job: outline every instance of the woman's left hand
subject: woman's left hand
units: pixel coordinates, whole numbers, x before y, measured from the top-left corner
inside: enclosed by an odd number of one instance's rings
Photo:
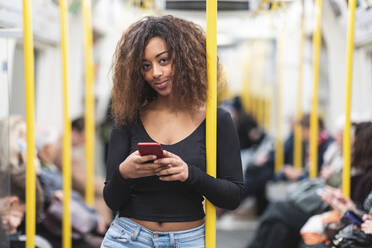
[[[156,171],[156,175],[160,177],[158,178],[163,181],[179,181],[183,182],[186,181],[189,175],[188,165],[178,156],[170,152],[164,150],[163,153],[165,157],[164,158],[155,160],[154,163],[163,165]]]

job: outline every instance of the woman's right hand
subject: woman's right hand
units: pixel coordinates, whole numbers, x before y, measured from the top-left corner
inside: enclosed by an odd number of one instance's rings
[[[159,169],[160,165],[159,164],[155,164],[152,162],[156,159],[156,155],[151,155],[141,156],[138,151],[135,151],[126,158],[119,166],[119,170],[123,178],[128,179],[140,178],[143,177],[152,176],[156,175],[156,170]]]

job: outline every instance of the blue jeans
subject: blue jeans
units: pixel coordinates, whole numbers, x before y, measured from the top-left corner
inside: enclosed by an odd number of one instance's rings
[[[102,243],[101,248],[173,248],[205,248],[205,226],[204,224],[196,228],[182,231],[172,232],[153,232],[127,218],[117,216],[112,223],[106,234]]]

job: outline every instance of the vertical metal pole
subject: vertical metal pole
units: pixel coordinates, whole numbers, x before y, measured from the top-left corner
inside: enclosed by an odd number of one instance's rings
[[[356,0],[349,0],[349,9],[348,7],[349,15],[348,20],[347,43],[346,79],[345,96],[346,97],[345,104],[345,121],[344,132],[343,149],[344,159],[343,178],[342,189],[343,187],[343,192],[346,197],[350,197],[350,177],[351,155],[350,129],[351,127],[350,119],[351,109],[352,85],[353,56],[354,44],[354,28],[355,16]]]
[[[85,63],[85,85],[86,89],[85,102],[85,125],[86,155],[86,202],[88,206],[93,206],[94,202],[94,139],[95,135],[94,124],[94,72],[93,53],[92,49],[93,45],[93,36],[91,18],[91,0],[82,0],[82,13],[83,17],[84,37]]]
[[[258,112],[257,95],[257,90],[255,88],[257,87],[253,87],[254,83],[255,82],[251,83],[252,88],[251,93],[251,105],[252,115],[257,122],[258,124],[257,116],[258,118]]]
[[[242,94],[241,92],[242,101],[244,108],[248,113],[252,114],[252,103],[251,94],[250,75],[250,59],[248,55],[246,61],[244,64],[242,69],[245,74],[243,75],[242,86]]]
[[[260,85],[260,91],[258,99],[258,116],[257,120],[260,126],[260,127],[264,127],[265,115],[265,105],[263,93],[263,87],[264,86]]]
[[[26,248],[32,248],[36,245],[34,240],[36,224],[36,206],[35,197],[36,199],[35,186],[36,182],[35,167],[34,163],[35,159],[34,121],[34,63],[32,23],[31,10],[31,1],[27,0],[23,0],[23,21],[24,43],[25,76],[26,102],[26,124],[27,130],[26,134],[27,148],[26,175],[26,233],[27,237],[26,244]]]
[[[265,93],[264,91],[265,87],[264,82],[264,73],[266,49],[267,49],[266,44],[259,43],[258,47],[257,70],[257,76],[258,80],[257,85],[258,92],[257,105],[257,120],[258,124],[262,127],[264,127],[265,123],[265,102],[264,97]]]
[[[216,178],[216,160],[217,128],[217,0],[207,0],[207,39],[206,43],[207,55],[208,85],[208,95],[206,117],[206,142],[207,164],[207,173]],[[214,205],[210,202],[206,200],[206,229],[205,234],[206,244],[206,248],[216,248],[216,211]]]
[[[71,239],[71,215],[70,209],[71,187],[71,121],[69,111],[69,101],[68,60],[68,30],[67,5],[66,0],[59,0],[60,15],[61,35],[62,68],[63,76],[63,105],[64,125],[63,148],[63,189],[64,193],[63,204],[63,241],[62,243],[64,248],[70,248],[72,244]]]
[[[283,62],[282,57],[283,59],[283,35],[279,35],[278,40],[277,38],[278,43],[277,50],[277,66],[278,70],[277,83],[277,110],[276,121],[277,129],[275,145],[275,167],[274,165],[275,172],[278,172],[282,170],[284,163],[284,158],[283,135],[283,128],[282,105],[282,91],[283,85],[282,80]]]
[[[272,94],[272,90],[271,86],[267,86],[266,88],[266,92],[265,109],[265,128],[267,133],[271,132],[270,131],[271,119],[271,104]]]
[[[322,0],[316,0],[315,10],[316,14],[316,25],[313,37],[313,86],[312,107],[310,125],[310,178],[315,178],[317,175],[317,169],[318,135],[318,94],[319,72],[319,60],[321,44],[321,26],[322,4]]]
[[[294,126],[295,130],[294,135],[295,144],[294,149],[294,167],[298,169],[302,169],[302,131],[301,127],[300,122],[302,118],[302,101],[303,93],[302,95],[303,85],[303,72],[304,54],[305,32],[304,22],[305,18],[304,4],[304,0],[301,1],[302,6],[301,23],[300,39],[299,50],[298,75],[297,94],[297,108],[295,122]]]

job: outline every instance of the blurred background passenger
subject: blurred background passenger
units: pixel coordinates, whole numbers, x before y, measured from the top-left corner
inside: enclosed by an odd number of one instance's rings
[[[327,208],[323,204],[319,204],[320,198],[317,194],[317,189],[323,187],[321,178],[319,179],[307,180],[297,186],[295,192],[297,192],[297,198],[292,194],[287,200],[272,203],[265,212],[261,220],[253,240],[248,248],[282,247],[289,248],[291,247],[296,248],[301,240],[300,231],[301,228],[311,216],[324,212]],[[352,161],[351,163],[353,172],[351,180],[351,198],[356,205],[361,207],[368,195],[372,190],[372,122],[355,124],[354,142],[352,145]]]
[[[71,153],[71,172],[72,188],[80,194],[84,199],[86,192],[86,172],[85,149],[85,122],[84,117],[79,117],[73,120],[72,119],[71,129],[72,150]],[[94,207],[97,211],[103,218],[105,225],[109,225],[111,223],[113,214],[112,213],[105,203],[103,197],[104,179],[96,174],[94,180],[94,195],[95,193]],[[56,151],[57,149],[56,155],[53,159],[53,163],[57,166],[60,172],[62,172],[63,164],[62,165],[63,145],[63,140],[61,136],[57,144]],[[103,166],[103,164],[99,164],[99,166]]]
[[[3,184],[0,188],[0,237],[1,237],[0,241],[1,247],[8,247],[12,248],[21,247],[25,247],[25,243],[27,238],[22,229],[21,225],[24,219],[26,208],[25,204],[26,176],[25,167],[19,167],[8,171],[0,170],[0,180]],[[35,197],[36,205],[36,212],[37,220],[39,221],[42,214],[44,201],[42,189],[38,180],[36,180],[36,186],[35,190],[36,198]],[[36,234],[35,239],[35,246],[39,248],[51,248],[52,246],[42,237]]]
[[[303,243],[299,246],[302,248],[332,248],[334,247],[343,248],[372,247],[372,236],[369,232],[369,222],[372,218],[372,216],[368,214],[372,209],[372,190],[365,200],[363,206],[357,206],[351,199],[344,197],[341,190],[327,186],[322,192],[319,192],[321,198],[331,206],[332,211],[311,217],[301,229],[301,234],[303,238]]]
[[[0,170],[9,170],[20,167],[23,164],[24,160],[26,145],[26,125],[21,116],[8,116],[10,117],[0,119]]]
[[[258,124],[254,117],[244,110],[240,96],[235,96],[233,99],[225,101],[222,105],[223,108],[230,112],[238,133],[242,163],[242,167],[245,178],[245,189],[243,197],[245,198],[249,196],[253,197],[256,205],[254,210],[258,215],[262,213],[268,202],[266,198],[265,189],[266,181],[272,178],[272,168],[251,165],[257,165],[262,163],[261,161],[266,160],[269,152],[272,150],[272,139]],[[241,215],[245,215],[252,212],[251,211],[239,210],[234,212],[234,214]],[[227,212],[225,210],[217,208],[217,216],[220,217]]]
[[[241,100],[240,96],[236,96],[232,99],[231,103],[231,108],[230,112],[233,119],[236,125],[239,139],[240,145],[241,150],[243,150],[251,148],[255,145],[259,144],[263,137],[261,128],[259,127],[257,122],[253,116],[245,111]]]
[[[311,114],[305,114],[301,120],[300,124],[302,129],[302,137],[306,152],[306,158],[305,167],[301,170],[294,168],[293,164],[285,164],[283,171],[285,178],[291,181],[297,181],[309,177],[309,169],[310,139],[310,120]],[[324,155],[329,145],[333,142],[333,138],[329,134],[324,125],[323,119],[320,116],[318,119],[318,127],[319,133],[318,131],[317,150],[317,173],[319,174],[322,166],[324,162]]]
[[[61,208],[64,197],[63,186],[63,178],[61,173],[54,164],[58,151],[57,147],[58,137],[58,132],[53,128],[43,125],[38,125],[35,134],[35,142],[37,150],[37,155],[40,160],[41,168],[38,177],[43,187],[46,202],[45,211],[47,212],[46,216],[41,225],[38,226],[38,231],[44,235],[52,243],[54,247],[59,247],[61,244],[62,230],[57,227],[63,223],[60,216],[58,220],[58,215],[54,214],[56,209],[63,211]],[[107,230],[103,218],[94,209],[87,206],[78,192],[72,190],[71,195],[71,206],[72,224],[76,221],[72,218],[77,218],[73,214],[79,209],[81,216],[88,216],[89,223],[82,222],[81,225],[85,225],[90,228],[85,229],[78,234],[82,235],[73,235],[73,245],[81,247],[98,247],[101,240],[100,238],[93,236],[88,236],[91,238],[85,239],[86,235],[98,233],[102,235]],[[61,216],[63,216],[61,211]]]

